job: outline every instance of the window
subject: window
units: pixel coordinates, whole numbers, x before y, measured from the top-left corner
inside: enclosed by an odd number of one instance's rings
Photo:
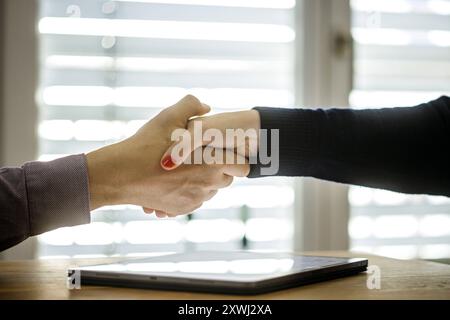
[[[353,11],[353,25],[352,30],[355,41],[355,66],[354,88],[350,100],[353,107],[372,107],[413,106],[436,98],[444,94],[450,95],[450,0],[411,0],[375,1],[353,0],[351,3]],[[359,251],[366,251],[398,258],[413,258],[438,259],[450,257],[450,198],[419,195],[410,196],[383,190],[355,187],[351,187],[349,194],[349,199],[351,206],[351,217],[349,227],[352,249]]]
[[[40,160],[48,160],[68,154],[86,152],[129,136],[147,120],[156,115],[162,107],[171,105],[187,93],[191,93],[212,106],[216,113],[262,105],[289,107],[294,104],[294,0],[138,0],[134,1],[66,0],[40,0],[39,38],[40,42],[40,83],[38,94],[40,108],[39,137]],[[292,242],[292,209],[294,198],[293,188],[288,180],[282,178],[238,179],[232,188],[220,191],[217,197],[207,203],[190,217],[162,220],[144,214],[139,207],[119,206],[104,208],[92,215],[93,222],[88,225],[59,229],[39,236],[39,257],[64,257],[134,255],[211,248],[223,250],[246,248],[290,250]]]

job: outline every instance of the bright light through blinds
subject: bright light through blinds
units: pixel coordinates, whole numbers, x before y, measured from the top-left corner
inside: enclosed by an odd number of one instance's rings
[[[260,8],[287,9],[295,8],[295,0],[116,0],[119,2],[140,2],[151,3],[170,4],[193,5],[209,6],[230,7],[237,7]]]
[[[277,105],[281,107],[285,107],[293,104],[293,96],[291,92],[287,90],[257,89],[229,88],[193,88],[189,89],[173,87],[123,87],[113,88],[98,86],[52,86],[44,89],[43,94],[43,101],[48,105],[62,106],[67,105],[92,106],[106,106],[112,104],[125,107],[158,107],[162,105],[170,105],[176,102],[175,97],[183,96],[189,93],[197,96],[201,96],[203,101],[216,107],[225,109],[234,108],[239,108],[239,106],[252,104],[259,105]]]
[[[412,106],[434,99],[444,94],[450,95],[450,1],[389,0],[381,1],[353,0],[353,34],[355,42],[354,82],[355,86],[350,98],[352,106],[356,108],[377,107]],[[349,194],[349,199],[351,206],[351,216],[349,227],[352,249],[358,251],[366,251],[398,258],[416,258],[437,259],[450,257],[450,199],[445,197],[411,196],[383,190],[355,187],[351,187]]]
[[[49,160],[69,154],[88,151],[130,136],[150,118],[188,93],[193,94],[212,106],[215,112],[231,111],[261,105],[290,107],[294,104],[293,83],[295,33],[293,19],[294,0],[144,0],[134,1],[78,0],[40,0],[40,16],[38,27],[41,50],[41,74],[38,95],[40,110],[39,137],[41,160]],[[129,205],[105,207],[92,215],[93,222],[89,225],[61,229],[39,236],[39,256],[44,257],[90,257],[120,255],[137,256],[196,249],[215,249],[224,250],[248,248],[252,249],[289,250],[292,240],[291,214],[294,198],[292,186],[284,179],[251,180],[237,178],[233,187],[222,191],[195,213],[191,220],[184,217],[167,220],[159,220],[144,214],[141,209]]]
[[[78,69],[134,71],[139,72],[151,71],[156,72],[203,72],[207,73],[222,72],[257,71],[266,70],[268,71],[283,68],[287,69],[288,64],[277,61],[260,61],[238,60],[212,59],[166,58],[136,57],[123,57],[115,58],[104,56],[79,56],[53,55],[46,58],[46,65],[48,68],[63,69]]]
[[[123,19],[119,20],[113,19],[71,18],[46,17],[40,20],[39,25],[39,32],[45,34],[81,35],[131,37],[143,38],[176,39],[230,41],[261,42],[290,42],[294,40],[295,34],[291,28],[285,26],[262,24],[238,23],[198,22],[186,21],[155,21]]]

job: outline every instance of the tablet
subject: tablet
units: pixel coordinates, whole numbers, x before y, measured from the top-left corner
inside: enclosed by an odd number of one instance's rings
[[[347,258],[300,255],[289,253],[266,253],[247,251],[220,252],[216,251],[197,251],[199,252],[179,253],[142,259],[129,259],[115,263],[87,266],[69,269],[69,274],[77,273],[80,277],[81,285],[88,284],[174,290],[213,292],[236,294],[254,294],[267,292],[355,274],[367,270],[368,260],[363,258]]]

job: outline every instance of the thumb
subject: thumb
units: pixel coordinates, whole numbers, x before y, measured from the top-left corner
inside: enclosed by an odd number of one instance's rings
[[[169,170],[175,169],[177,167],[189,156],[191,152],[202,145],[201,141],[199,145],[192,145],[193,141],[191,142],[193,135],[193,130],[185,130],[182,136],[180,136],[181,142],[174,142],[163,155],[161,161],[161,165],[164,169]],[[202,103],[195,97],[191,95],[188,95],[169,108],[166,111],[169,116],[179,119],[184,124],[184,128],[186,127],[190,118],[203,115],[210,111],[210,107],[207,105]],[[183,150],[183,154],[180,154],[179,150]]]

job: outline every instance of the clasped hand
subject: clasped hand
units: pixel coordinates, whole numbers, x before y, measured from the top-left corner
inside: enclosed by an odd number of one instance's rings
[[[192,212],[214,196],[220,188],[228,187],[235,177],[246,177],[250,170],[247,157],[257,146],[257,137],[252,141],[246,141],[244,146],[230,147],[230,141],[210,141],[204,138],[193,140],[189,143],[171,140],[174,132],[194,135],[194,121],[201,122],[203,129],[214,129],[225,134],[226,129],[259,129],[259,116],[257,111],[230,112],[206,117],[200,117],[210,111],[210,107],[202,103],[195,97],[188,95],[174,105],[161,111],[157,116],[149,121],[132,136],[124,140],[89,153],[86,156],[89,176],[90,206],[91,210],[107,205],[130,204],[141,206],[146,213],[154,213],[159,217],[171,217]],[[212,156],[215,160],[223,158],[223,161],[209,162],[200,157],[200,161],[188,162],[189,156],[199,150]],[[176,158],[173,151],[183,143],[183,153]],[[232,163],[228,159],[235,159]]]

